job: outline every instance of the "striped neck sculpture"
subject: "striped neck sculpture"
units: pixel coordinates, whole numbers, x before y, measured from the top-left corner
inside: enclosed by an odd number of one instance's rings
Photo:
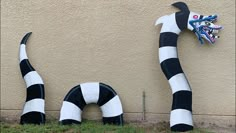
[[[192,110],[192,94],[190,86],[180,64],[177,53],[177,41],[179,33],[184,29],[188,29],[194,32],[197,36],[201,44],[203,44],[203,39],[207,40],[211,44],[215,43],[216,39],[220,37],[215,35],[223,27],[213,24],[217,19],[217,15],[213,15],[207,16],[202,15],[189,11],[188,7],[185,3],[181,2],[176,2],[178,3],[171,4],[175,7],[180,9],[180,11],[169,15],[163,16],[157,19],[155,26],[162,23],[162,27],[160,32],[159,47],[159,59],[162,70],[168,80],[169,83],[172,90],[173,98],[172,106],[172,110],[170,114],[170,126],[172,131],[187,131],[193,129]]]
[[[45,122],[45,103],[44,96],[45,98],[44,89],[44,84],[42,79],[38,73],[35,70],[30,63],[27,56],[26,49],[26,44],[28,39],[31,34],[31,32],[28,32],[23,38],[21,42],[20,47],[19,57],[21,74],[25,81],[27,89],[27,94],[26,101],[24,106],[22,115],[20,121],[21,124],[44,124]]]

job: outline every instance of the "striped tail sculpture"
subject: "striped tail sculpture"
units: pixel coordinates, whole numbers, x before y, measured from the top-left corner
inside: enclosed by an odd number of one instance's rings
[[[45,109],[44,92],[44,84],[42,79],[40,76],[31,65],[28,59],[26,51],[26,44],[28,39],[31,34],[31,32],[29,33],[27,33],[23,38],[20,45],[20,50],[19,57],[21,74],[25,81],[27,89],[27,94],[26,101],[24,106],[22,115],[20,120],[20,124],[44,124],[45,122],[45,112],[44,107]]]
[[[121,102],[119,97],[113,89],[109,86],[105,84],[96,82],[87,82],[89,83],[84,83],[79,85],[72,88],[65,97],[61,108],[60,115],[60,120],[59,120],[63,125],[74,124],[80,124],[81,122],[81,115],[84,108],[87,104],[95,103],[96,104],[100,107],[102,112],[103,118],[103,123],[106,124],[123,125],[123,111]]]
[[[190,86],[184,73],[182,69],[178,58],[177,49],[177,41],[179,33],[184,29],[188,29],[194,32],[197,36],[202,45],[203,43],[203,38],[207,40],[209,43],[213,44],[217,38],[220,37],[215,35],[223,27],[216,25],[212,23],[217,19],[217,15],[204,16],[193,12],[190,12],[188,6],[182,2],[178,2],[171,5],[180,9],[180,11],[172,14],[161,17],[156,21],[156,25],[162,23],[162,27],[160,32],[159,49],[159,59],[162,70],[168,80],[169,83],[172,90],[173,98],[172,106],[172,110],[170,114],[170,126],[172,131],[187,131],[193,129],[192,110],[192,94]]]

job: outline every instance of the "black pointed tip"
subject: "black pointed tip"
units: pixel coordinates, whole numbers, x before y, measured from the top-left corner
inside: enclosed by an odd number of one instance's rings
[[[182,2],[176,2],[171,5],[181,10],[182,11],[187,12],[185,11],[189,12],[189,9],[186,3]]]
[[[24,39],[22,39],[20,44],[25,44],[25,46],[29,37],[32,33],[33,32],[29,32],[22,38]]]
[[[180,2],[176,2],[171,5],[182,4],[186,4],[186,3],[179,1]]]
[[[27,34],[32,34],[32,32],[28,32]]]

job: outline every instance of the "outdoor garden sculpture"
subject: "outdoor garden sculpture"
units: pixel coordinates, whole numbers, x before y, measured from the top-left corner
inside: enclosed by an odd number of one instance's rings
[[[172,131],[187,131],[193,129],[192,110],[192,94],[190,86],[180,64],[177,53],[177,41],[179,33],[184,29],[188,29],[194,32],[197,36],[201,44],[203,44],[203,39],[207,40],[211,44],[215,43],[216,39],[220,37],[215,34],[223,27],[214,24],[213,22],[217,20],[217,15],[204,16],[190,11],[185,3],[181,2],[178,2],[171,5],[180,9],[180,11],[160,18],[156,21],[156,25],[162,23],[162,27],[160,33],[159,59],[162,70],[169,82],[173,95],[172,110],[170,114],[170,126]],[[81,115],[84,108],[87,104],[94,103],[100,106],[103,116],[103,124],[110,124],[123,125],[123,111],[120,99],[114,90],[109,86],[105,84],[96,82],[89,82],[78,85],[71,89],[64,99],[60,113],[60,122],[63,124],[77,124],[81,123]],[[29,62],[26,52],[26,44],[31,32],[25,35],[22,40],[20,46],[20,69],[26,84],[27,90],[27,96],[20,122],[22,124],[41,124],[45,123],[45,103],[44,84],[42,79]]]
[[[172,90],[173,98],[172,106],[172,110],[170,114],[170,126],[172,131],[187,131],[193,129],[192,110],[192,94],[190,86],[184,73],[182,69],[178,58],[177,49],[177,41],[179,33],[184,29],[188,29],[194,32],[197,36],[202,45],[203,43],[203,38],[212,44],[217,40],[215,39],[220,37],[215,35],[223,27],[216,25],[212,23],[217,20],[217,15],[204,16],[197,13],[191,12],[186,4],[182,2],[177,2],[171,5],[180,9],[180,11],[172,14],[161,17],[157,20],[155,26],[162,23],[162,27],[160,32],[159,47],[159,61],[163,72],[168,80],[169,83]]]
[[[20,44],[20,50],[19,57],[21,74],[25,81],[27,89],[27,94],[26,101],[24,106],[22,115],[20,121],[21,124],[41,124],[45,123],[45,103],[44,96],[45,98],[44,89],[44,84],[42,79],[40,76],[31,65],[28,59],[26,51],[26,44],[28,39],[31,34],[31,32],[29,33],[27,33],[23,38]]]
[[[123,125],[123,111],[121,102],[119,97],[113,89],[109,86],[105,84],[96,82],[87,82],[89,83],[84,83],[74,87],[70,90],[64,99],[61,109],[60,114],[60,122],[65,125],[70,124],[80,124],[81,122],[81,115],[84,108],[87,104],[95,103],[96,104],[101,108],[103,119],[103,123],[106,124]]]

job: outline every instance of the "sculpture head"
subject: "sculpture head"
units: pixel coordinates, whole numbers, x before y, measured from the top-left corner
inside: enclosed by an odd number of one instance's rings
[[[214,15],[206,16],[195,13],[189,10],[188,6],[183,2],[175,2],[177,3],[173,3],[172,5],[177,8],[181,10],[180,11],[172,14],[163,16],[156,20],[155,26],[161,23],[163,24],[162,26],[161,33],[164,32],[170,32],[178,34],[183,30],[186,29],[188,29],[194,32],[197,36],[201,44],[203,44],[204,43],[204,39],[208,41],[208,42],[212,44],[215,43],[217,37],[218,38],[220,37],[215,34],[219,33],[217,32],[222,29],[222,26],[216,25],[214,23],[217,19],[217,15]]]
[[[219,36],[217,36],[217,34],[222,28],[222,26],[216,25],[213,23],[217,21],[218,16],[216,15],[205,16],[196,14],[197,13],[190,12],[188,23],[188,29],[193,30],[191,31],[195,32],[195,33],[199,40],[202,45],[204,43],[203,39],[207,40],[209,43],[214,44],[216,40],[216,38],[219,38]]]

